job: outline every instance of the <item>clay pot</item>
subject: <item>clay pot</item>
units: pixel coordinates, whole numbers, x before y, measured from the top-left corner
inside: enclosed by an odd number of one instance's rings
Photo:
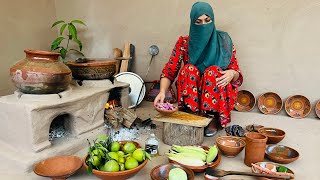
[[[246,144],[245,145],[245,141],[244,141],[240,138],[232,136],[221,136],[216,139],[216,143],[219,149],[222,153],[223,154],[227,157],[234,157],[236,156],[242,151]]]
[[[244,162],[247,166],[251,167],[251,163],[253,163],[260,162],[264,160],[265,149],[266,149],[267,136],[264,135],[256,132],[249,132],[245,134],[246,139],[245,156]]]
[[[67,89],[71,81],[71,70],[63,63],[58,61],[59,53],[45,51],[35,50],[25,50],[26,58],[20,61],[14,65],[10,68],[10,75],[13,82],[16,87],[22,92],[28,94],[49,94],[58,93],[63,91]]]
[[[73,61],[67,63],[68,67],[70,68],[72,72],[72,76],[76,79],[81,80],[96,80],[107,79],[113,76],[116,72],[116,63],[119,62],[115,60],[101,59],[87,59],[87,61],[82,63],[80,63]]]
[[[40,176],[52,178],[54,180],[63,180],[68,178],[68,177],[72,175],[82,167],[83,163],[82,159],[76,156],[57,156],[55,157],[49,158],[40,162],[36,164],[33,170],[34,170],[35,174],[39,175]]]
[[[194,180],[194,172],[188,168],[177,164],[167,163],[169,164],[165,164],[159,165],[153,168],[150,173],[150,176],[152,180],[159,180],[168,179],[170,170],[175,168],[179,168],[186,172],[188,179],[189,180]]]
[[[285,136],[285,132],[283,130],[275,128],[261,128],[257,131],[260,133],[268,137],[267,143],[270,144],[276,144],[283,140]]]

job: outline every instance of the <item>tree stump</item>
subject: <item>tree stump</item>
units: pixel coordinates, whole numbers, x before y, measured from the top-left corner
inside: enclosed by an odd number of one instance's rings
[[[174,145],[172,144],[184,146],[185,145],[199,145],[203,143],[204,133],[204,127],[199,127],[189,126],[178,124],[164,122],[163,127],[163,141],[165,144],[172,145]]]

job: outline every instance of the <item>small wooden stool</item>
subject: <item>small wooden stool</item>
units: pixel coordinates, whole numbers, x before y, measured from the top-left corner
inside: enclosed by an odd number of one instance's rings
[[[202,144],[204,135],[204,127],[205,127],[210,123],[211,119],[179,111],[178,111],[171,114],[159,114],[152,119],[152,120],[156,121],[163,122],[163,129],[162,138],[164,143],[170,145],[197,145]]]

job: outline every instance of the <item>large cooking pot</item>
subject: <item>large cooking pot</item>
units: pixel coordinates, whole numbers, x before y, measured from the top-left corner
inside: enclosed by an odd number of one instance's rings
[[[11,79],[16,87],[22,92],[28,94],[47,94],[58,93],[67,89],[70,83],[72,78],[70,69],[63,63],[58,60],[60,54],[58,53],[38,50],[25,50],[26,57],[18,62],[10,68],[10,73]]]
[[[72,75],[75,79],[82,80],[96,80],[107,79],[114,75],[116,71],[116,66],[117,60],[105,59],[85,59],[85,61],[71,61],[67,63],[67,66],[71,69],[72,73]]]

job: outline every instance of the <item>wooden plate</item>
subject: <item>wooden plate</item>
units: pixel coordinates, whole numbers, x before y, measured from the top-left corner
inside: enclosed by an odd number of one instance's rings
[[[311,104],[309,100],[304,96],[300,95],[293,95],[295,96],[291,96],[286,100],[285,105],[285,110],[288,115],[294,118],[303,118],[307,116],[310,113],[311,109]]]
[[[316,105],[315,107],[315,111],[318,118],[320,118],[320,100],[319,100]]]
[[[198,166],[189,166],[181,164],[175,161],[169,159],[169,162],[172,163],[180,165],[186,167],[190,169],[194,172],[203,172],[209,167],[213,168],[217,167],[220,163],[221,159],[221,154],[219,151],[218,154],[216,158],[214,160],[210,165]],[[209,150],[209,147],[207,146],[201,146],[203,149],[208,150]]]
[[[282,105],[283,105],[281,97],[277,94],[273,92],[269,92],[262,94],[258,99],[258,107],[260,111],[264,114],[277,114],[282,109]]]
[[[237,100],[236,101],[235,106],[234,108],[238,111],[242,112],[246,112],[250,111],[254,108],[256,100],[255,99],[254,95],[250,92],[246,90],[242,90],[238,92]]]

